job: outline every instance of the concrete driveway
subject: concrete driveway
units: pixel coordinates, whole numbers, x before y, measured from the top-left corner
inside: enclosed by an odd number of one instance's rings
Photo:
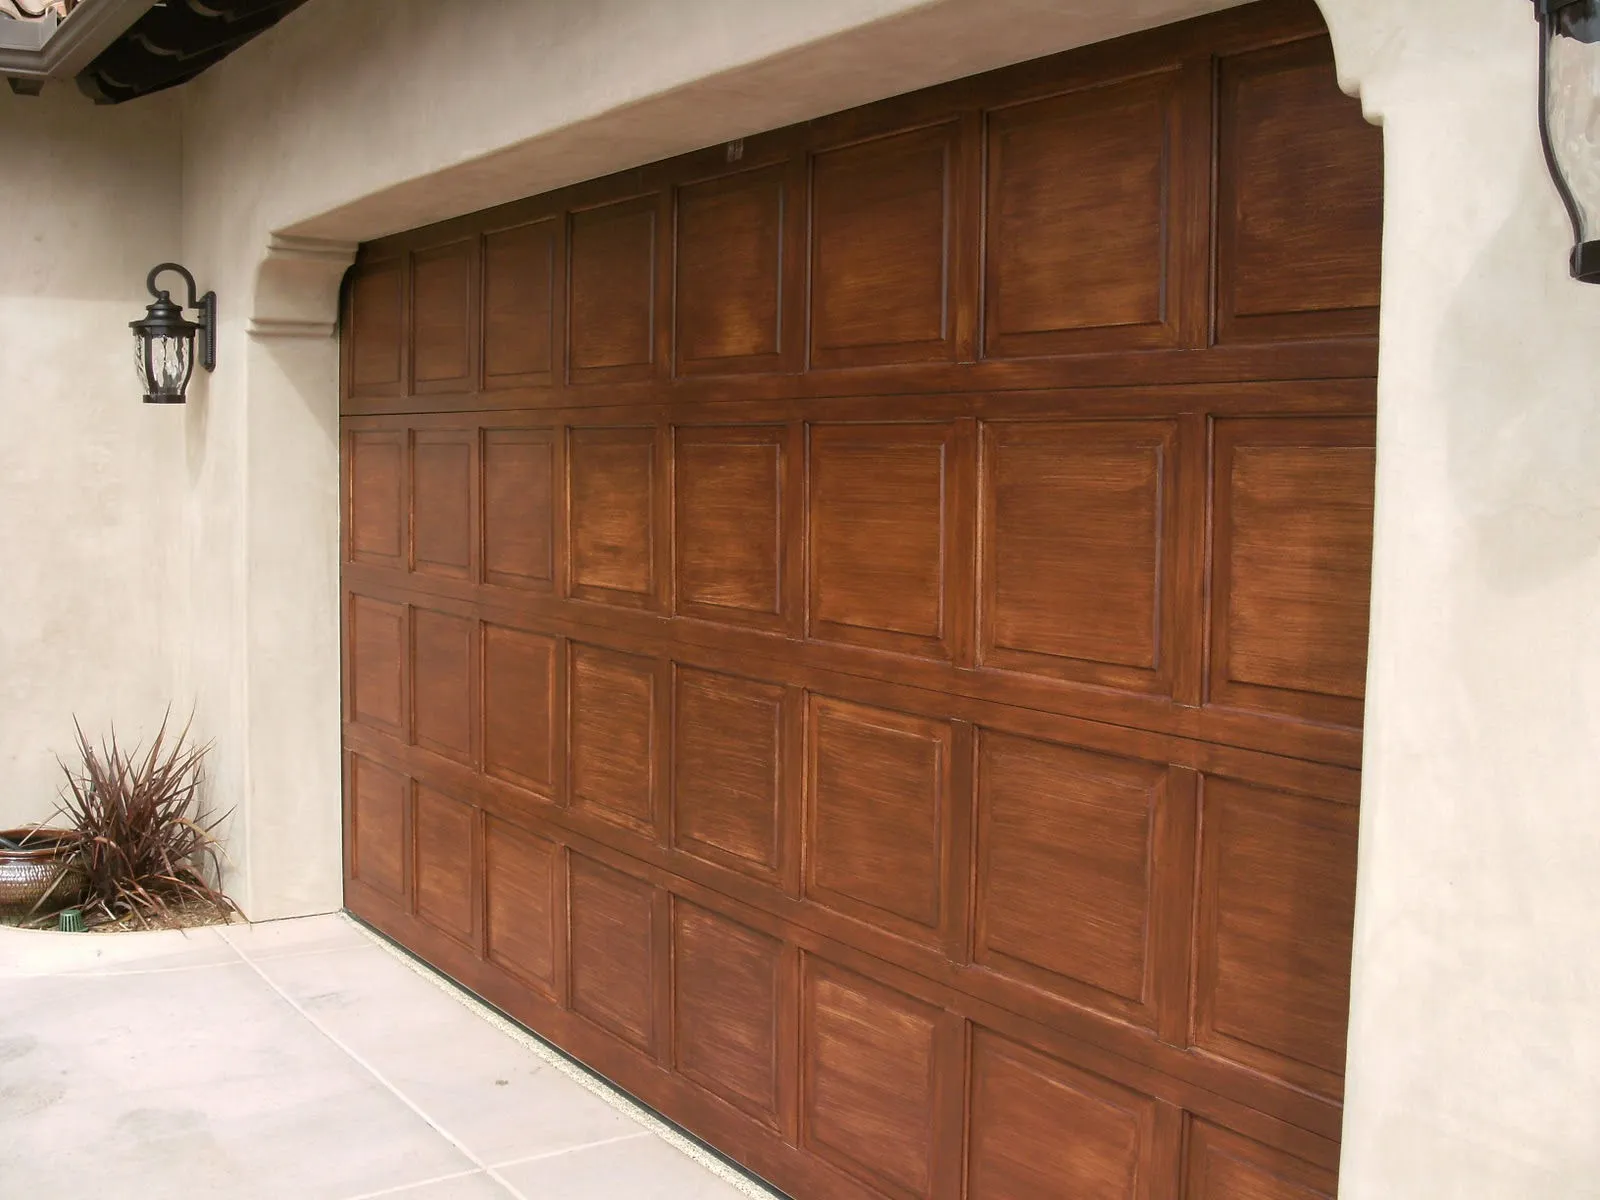
[[[0,1196],[95,1196],[105,1200],[368,1200],[565,1200],[582,1197],[714,1200],[772,1196],[342,915],[249,926],[112,935],[0,932]]]

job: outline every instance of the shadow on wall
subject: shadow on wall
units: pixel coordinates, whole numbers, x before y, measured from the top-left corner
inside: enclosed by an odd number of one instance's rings
[[[1468,523],[1479,558],[1474,567],[1493,590],[1529,592],[1589,564],[1600,549],[1600,384],[1590,373],[1596,324],[1580,316],[1593,313],[1600,290],[1567,279],[1562,249],[1570,239],[1570,229],[1554,204],[1551,180],[1536,150],[1516,163],[1516,183],[1499,191],[1511,201],[1498,229],[1455,289],[1455,300],[1444,313],[1434,369],[1446,402],[1446,463],[1451,491]],[[1572,313],[1570,321],[1530,321],[1531,311]],[[1478,348],[1494,347],[1494,361],[1485,361]]]

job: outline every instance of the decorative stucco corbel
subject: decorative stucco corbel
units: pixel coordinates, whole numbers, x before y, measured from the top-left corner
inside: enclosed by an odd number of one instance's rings
[[[258,338],[332,338],[337,330],[340,280],[355,258],[356,243],[274,234],[258,267],[248,326],[249,335]]]

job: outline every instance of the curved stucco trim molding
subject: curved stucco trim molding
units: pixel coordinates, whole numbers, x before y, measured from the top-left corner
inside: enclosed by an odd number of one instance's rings
[[[1391,10],[1394,6],[1393,0],[1316,0],[1329,29],[1334,48],[1339,85],[1346,94],[1361,100],[1366,119],[1376,125],[1383,125],[1383,110],[1376,100],[1376,89],[1370,86],[1372,79],[1398,57],[1402,38]]]
[[[353,242],[276,234],[272,235],[257,269],[247,330],[254,338],[330,338],[337,330],[340,280],[355,258],[357,244]]]

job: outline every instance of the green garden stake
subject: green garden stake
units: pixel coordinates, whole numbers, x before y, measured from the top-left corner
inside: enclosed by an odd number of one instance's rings
[[[58,929],[62,932],[84,932],[86,927],[82,911],[77,908],[69,908],[60,912],[58,916]]]

